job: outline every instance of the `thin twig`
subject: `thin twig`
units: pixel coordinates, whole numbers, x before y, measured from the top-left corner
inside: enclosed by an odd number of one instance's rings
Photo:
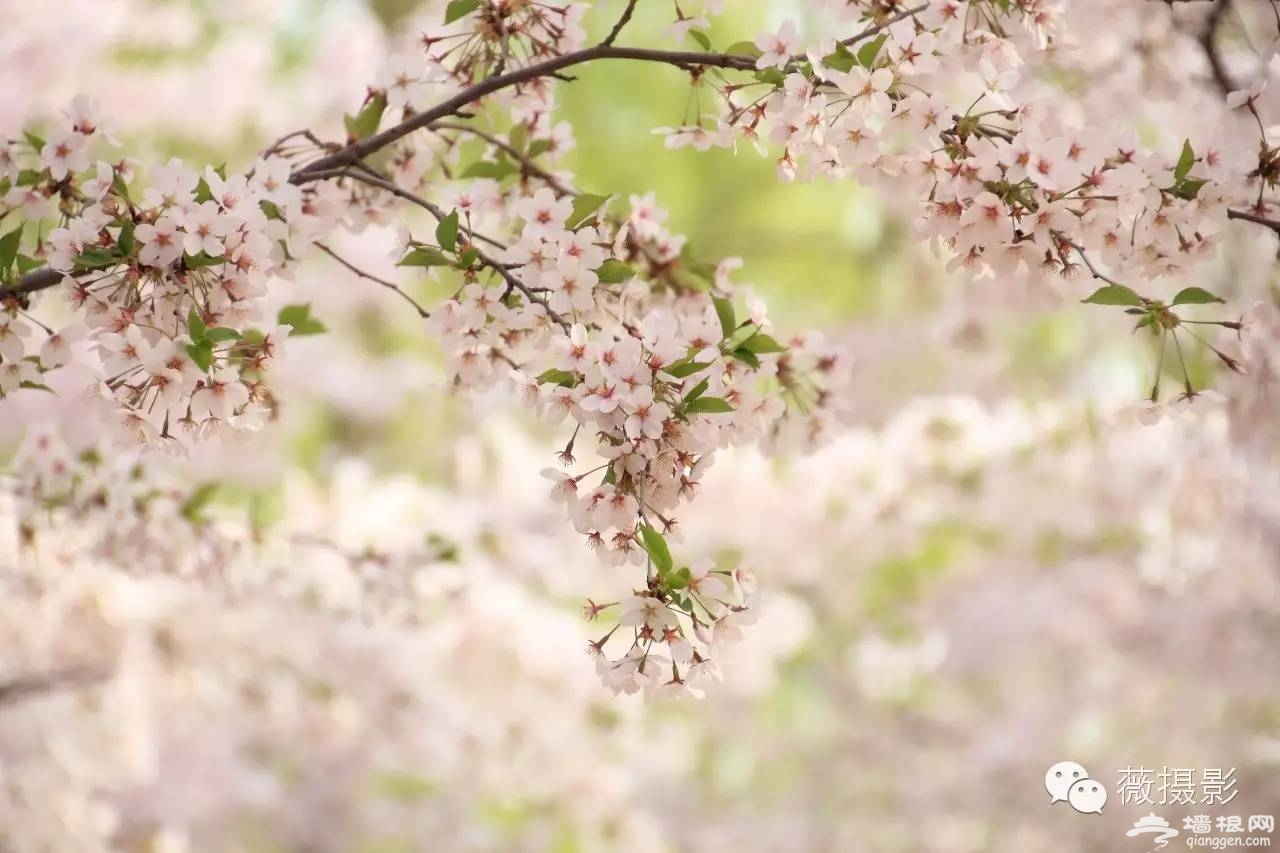
[[[361,278],[371,281],[395,292],[402,298],[414,307],[422,318],[430,318],[430,313],[411,296],[394,283],[371,274],[361,269],[335,252],[324,243],[316,242],[315,247]]]
[[[639,0],[629,0],[623,13],[610,32],[600,44],[607,46],[613,44],[622,31],[630,21]]]
[[[519,291],[531,302],[539,305],[547,312],[548,316],[566,331],[570,328],[569,322],[549,305],[546,300],[531,290],[503,264],[494,259],[473,243],[472,247],[478,260],[501,276],[509,287]],[[347,176],[355,180],[379,187],[394,195],[428,210],[438,221],[447,215],[440,207],[386,179],[370,174],[347,172]]]

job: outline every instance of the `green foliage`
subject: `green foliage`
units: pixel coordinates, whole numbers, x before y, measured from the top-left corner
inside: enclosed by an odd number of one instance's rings
[[[436,230],[437,242],[444,251],[451,252],[456,251],[459,229],[459,215],[456,209],[438,222]]]
[[[328,330],[320,321],[311,316],[311,304],[296,304],[287,306],[281,309],[278,315],[277,322],[281,325],[287,325],[291,327],[293,336],[306,336],[324,333]]]
[[[1142,306],[1146,304],[1146,300],[1134,291],[1126,286],[1119,284],[1108,284],[1098,289],[1081,302],[1101,305],[1118,306]]]
[[[1225,300],[1210,292],[1200,287],[1192,286],[1179,291],[1174,298],[1171,305],[1224,303]]]
[[[452,23],[469,14],[479,8],[481,4],[481,0],[452,0],[446,8],[445,19],[446,24]]]
[[[660,576],[672,571],[674,564],[669,548],[665,539],[660,533],[647,524],[642,524],[639,529],[642,547],[648,554]]]
[[[587,223],[594,218],[596,212],[608,202],[610,197],[584,193],[575,197],[570,215],[565,221],[565,225],[568,229],[573,230]]]
[[[386,96],[380,92],[371,96],[357,114],[344,116],[344,124],[349,136],[353,140],[360,140],[371,136],[376,133],[387,105]]]
[[[595,272],[600,282],[609,284],[627,281],[635,275],[634,270],[624,262],[613,259],[609,259]]]

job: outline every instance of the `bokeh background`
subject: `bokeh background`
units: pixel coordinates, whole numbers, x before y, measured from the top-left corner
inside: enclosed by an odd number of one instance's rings
[[[539,469],[552,464],[559,431],[528,419],[508,397],[457,398],[439,374],[439,353],[404,303],[319,258],[279,291],[280,304],[308,300],[332,332],[294,342],[276,379],[286,406],[279,424],[187,462],[187,476],[218,484],[212,512],[247,518],[256,539],[217,579],[98,575],[56,597],[0,603],[0,659],[105,654],[116,680],[0,707],[0,849],[172,851],[941,851],[1140,850],[1124,833],[1138,817],[1280,812],[1280,605],[1274,421],[1213,403],[1147,428],[1130,411],[1148,388],[1155,354],[1112,313],[1078,304],[1088,281],[955,280],[882,199],[847,184],[785,184],[755,151],[668,151],[650,128],[682,122],[694,94],[679,71],[619,63],[585,68],[561,98],[578,143],[568,162],[587,191],[655,195],[677,229],[707,256],[738,255],[780,328],[818,328],[855,354],[846,426],[814,453],[777,458],[742,451],[722,459],[684,522],[687,554],[741,555],[759,574],[766,602],[719,688],[697,703],[643,705],[600,688],[584,648],[595,633],[577,614],[585,594],[613,600],[628,580],[597,564],[548,500]],[[197,163],[244,163],[279,134],[307,125],[332,138],[387,54],[440,15],[442,4],[412,0],[0,0],[0,125],[9,133],[85,92],[117,118],[124,149],[142,161],[176,155]],[[1128,766],[1236,769],[1238,795],[1228,807],[1124,806],[1115,795],[1117,771]],[[1240,309],[1269,294],[1274,249],[1243,239],[1232,241],[1214,287]],[[1061,759],[1080,762],[1113,791],[1101,817],[1049,805],[1043,773]],[[805,3],[734,0],[711,33],[717,45],[750,38],[788,16],[806,20]],[[338,243],[345,256],[390,276],[393,230],[373,228]],[[667,4],[641,2],[628,42],[669,45]],[[1194,381],[1232,389],[1200,350],[1189,354]],[[601,1],[587,17],[592,33],[604,33],[622,4]]]

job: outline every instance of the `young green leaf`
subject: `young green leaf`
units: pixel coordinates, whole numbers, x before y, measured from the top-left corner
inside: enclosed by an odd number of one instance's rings
[[[1188,304],[1201,304],[1224,303],[1225,300],[1202,288],[1193,286],[1179,291],[1175,296],[1171,304],[1173,306]]]
[[[704,32],[695,29],[691,29],[688,34],[701,46],[703,50],[708,52],[712,50],[710,38]]]
[[[770,336],[763,333],[758,333],[747,339],[740,347],[758,355],[761,354],[785,352],[787,348]]]
[[[703,379],[689,392],[685,396],[679,404],[681,408],[687,407],[687,405],[701,396],[709,388],[709,380]]]
[[[16,229],[0,237],[0,272],[7,273],[17,258],[23,228],[20,224]]]
[[[758,59],[762,56],[762,52],[758,46],[753,42],[747,41],[740,41],[731,45],[726,49],[725,53],[732,56],[739,56],[748,57],[752,59]]]
[[[723,337],[727,339],[732,335],[736,325],[736,316],[734,306],[730,299],[723,297],[713,297],[713,303],[720,325]]]
[[[1175,184],[1179,182],[1188,175],[1195,161],[1195,153],[1188,139],[1184,141],[1180,156],[1174,171]]]
[[[452,264],[452,260],[437,248],[422,246],[413,249],[399,262],[399,266],[431,267],[436,266],[447,266]]]
[[[281,309],[278,315],[277,322],[281,325],[287,325],[291,327],[293,336],[306,336],[324,333],[328,330],[321,322],[311,316],[311,304],[296,304],[287,306]]]
[[[700,397],[683,406],[685,414],[710,413],[729,413],[735,411],[732,405],[723,399],[714,397]]]
[[[442,249],[448,252],[452,252],[456,250],[459,227],[459,215],[456,209],[438,222],[436,230],[437,241]]]
[[[187,323],[188,332],[193,341],[198,341],[206,338],[207,328],[199,312],[194,305],[188,312]]]
[[[119,259],[115,252],[103,249],[96,248],[84,250],[76,259],[75,264],[77,269],[84,270],[101,269],[118,263]]]
[[[126,220],[121,229],[117,242],[121,255],[127,257],[132,253],[134,245],[134,231],[135,227],[132,220]]]
[[[586,222],[608,201],[610,197],[583,193],[574,199],[571,212],[564,225],[572,231]]]
[[[574,387],[577,383],[577,379],[576,375],[568,371],[557,369],[548,369],[539,375],[536,380],[540,383],[547,383],[557,385],[564,387]]]
[[[208,373],[211,367],[213,354],[212,346],[212,342],[202,337],[186,347],[186,350],[192,360],[203,372]]]
[[[239,340],[242,336],[240,332],[236,330],[224,327],[216,327],[208,330],[204,338],[213,343],[221,343],[234,340]]]
[[[682,359],[682,360],[664,368],[663,372],[676,378],[685,378],[706,369],[711,366],[710,362],[703,363],[694,361],[690,359]]]
[[[1082,302],[1101,305],[1124,306],[1142,306],[1146,304],[1145,300],[1138,294],[1126,286],[1118,284],[1108,284],[1098,289]]]
[[[225,258],[211,256],[203,251],[196,255],[184,255],[184,262],[187,268],[192,269],[215,266],[226,263]]]
[[[881,34],[880,36],[868,42],[859,49],[857,53],[857,60],[859,64],[865,68],[871,68],[887,38],[887,34]]]
[[[496,180],[500,180],[516,172],[516,167],[508,161],[503,160],[499,162],[485,161],[478,161],[472,164],[462,172],[461,177],[466,178],[490,178]]]
[[[620,283],[631,279],[635,274],[633,269],[624,262],[614,259],[608,259],[596,272],[598,279],[601,283]]]
[[[665,575],[671,571],[674,565],[668,546],[663,536],[646,523],[639,527],[643,547],[651,559],[660,576]]]
[[[452,0],[446,8],[445,23],[450,24],[467,15],[476,10],[481,4],[481,0]]]
[[[376,133],[387,104],[385,94],[379,93],[369,99],[355,116],[348,115],[344,117],[344,124],[351,140],[360,140],[371,136]]]

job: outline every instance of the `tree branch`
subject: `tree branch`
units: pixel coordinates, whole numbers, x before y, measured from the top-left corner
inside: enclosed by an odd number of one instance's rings
[[[639,0],[628,0],[627,5],[623,13],[610,32],[600,44],[607,46],[613,44],[622,31],[630,21]]]
[[[415,308],[420,316],[425,319],[430,317],[429,312],[412,297],[393,282],[375,276],[363,270],[336,253],[324,243],[317,242],[313,245],[360,278],[365,279],[380,285],[393,291]]]

